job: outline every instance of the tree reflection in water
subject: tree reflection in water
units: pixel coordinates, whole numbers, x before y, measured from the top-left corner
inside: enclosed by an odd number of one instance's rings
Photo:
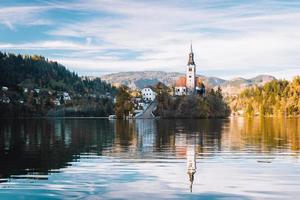
[[[203,157],[214,156],[221,152],[239,152],[248,151],[269,153],[278,152],[288,152],[298,157],[300,147],[300,122],[299,118],[278,119],[274,118],[253,119],[234,118],[226,120],[161,120],[111,121],[99,119],[52,119],[0,120],[0,177],[5,178],[20,174],[45,174],[59,172],[60,168],[68,167],[69,163],[78,160],[82,154],[94,153],[99,156],[105,156],[135,159],[162,159],[167,158],[186,159],[189,177],[192,185],[196,168],[196,157]]]

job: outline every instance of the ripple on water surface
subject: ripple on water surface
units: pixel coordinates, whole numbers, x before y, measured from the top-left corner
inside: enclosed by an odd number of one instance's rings
[[[300,139],[299,119],[289,119],[281,122],[276,119],[242,119],[233,119],[226,120],[151,120],[131,122],[125,121],[111,121],[95,119],[25,120],[19,120],[1,121],[0,144],[0,199],[153,199],[296,199],[300,194],[300,168],[299,159]]]

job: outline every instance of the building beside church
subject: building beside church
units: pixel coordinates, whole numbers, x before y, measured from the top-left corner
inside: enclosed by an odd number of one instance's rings
[[[178,96],[188,95],[195,94],[204,95],[205,93],[205,87],[200,77],[197,77],[196,72],[196,66],[194,60],[194,55],[192,47],[192,43],[191,45],[191,50],[190,48],[189,59],[186,68],[186,76],[179,77],[176,81],[175,86],[175,95]]]
[[[156,97],[156,93],[149,87],[145,87],[147,88],[143,88],[142,91],[141,90],[143,100],[147,102],[150,101],[154,101],[155,97]]]

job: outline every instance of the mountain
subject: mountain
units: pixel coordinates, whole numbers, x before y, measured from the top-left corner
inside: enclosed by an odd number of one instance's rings
[[[170,86],[174,85],[176,79],[180,76],[184,76],[186,74],[175,72],[151,71],[136,71],[134,72],[121,72],[102,76],[101,79],[113,85],[117,86],[121,85],[125,85],[133,89],[141,89],[149,85],[154,85],[160,81],[166,85]],[[219,86],[221,87],[224,94],[227,95],[233,95],[237,94],[242,90],[247,87],[255,85],[262,85],[273,80],[276,80],[275,77],[268,75],[260,75],[250,79],[241,78],[237,78],[226,80],[220,78],[214,77],[207,77],[199,75],[202,78],[205,85],[209,88],[215,88]]]
[[[161,82],[165,84],[170,86],[178,77],[183,75],[183,74],[175,72],[152,71],[140,71],[138,72],[121,72],[102,76],[101,79],[116,86],[121,85],[125,85],[130,87],[134,89],[140,89],[148,85],[153,85],[159,82]]]
[[[272,76],[268,75],[261,75],[257,76],[251,79],[250,80],[254,83],[258,85],[264,85],[264,84],[269,82],[273,80],[276,80],[276,78]]]
[[[271,80],[276,80],[276,78],[272,76],[268,75],[259,75],[257,76],[249,79],[241,78],[240,77],[225,81],[225,82],[219,85],[222,89],[223,94],[226,95],[236,95],[246,88],[255,85],[262,86],[267,83],[273,81]]]
[[[111,74],[105,75],[99,78],[102,80],[112,84],[116,86],[121,85],[125,85],[131,87],[129,88],[137,89],[141,89],[149,85],[154,85],[159,82],[161,82],[165,84],[165,85],[172,86],[175,82],[176,79],[181,76],[183,76],[186,74],[175,72],[151,71],[137,71],[135,72],[122,72]],[[210,87],[214,87],[221,84],[225,82],[225,80],[219,78],[213,77],[206,77],[199,75],[203,79],[204,83]]]

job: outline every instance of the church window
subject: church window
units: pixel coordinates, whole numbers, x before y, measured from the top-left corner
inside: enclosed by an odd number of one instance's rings
[[[189,71],[192,71],[192,68],[189,68]]]
[[[191,75],[188,77],[191,78]]]

